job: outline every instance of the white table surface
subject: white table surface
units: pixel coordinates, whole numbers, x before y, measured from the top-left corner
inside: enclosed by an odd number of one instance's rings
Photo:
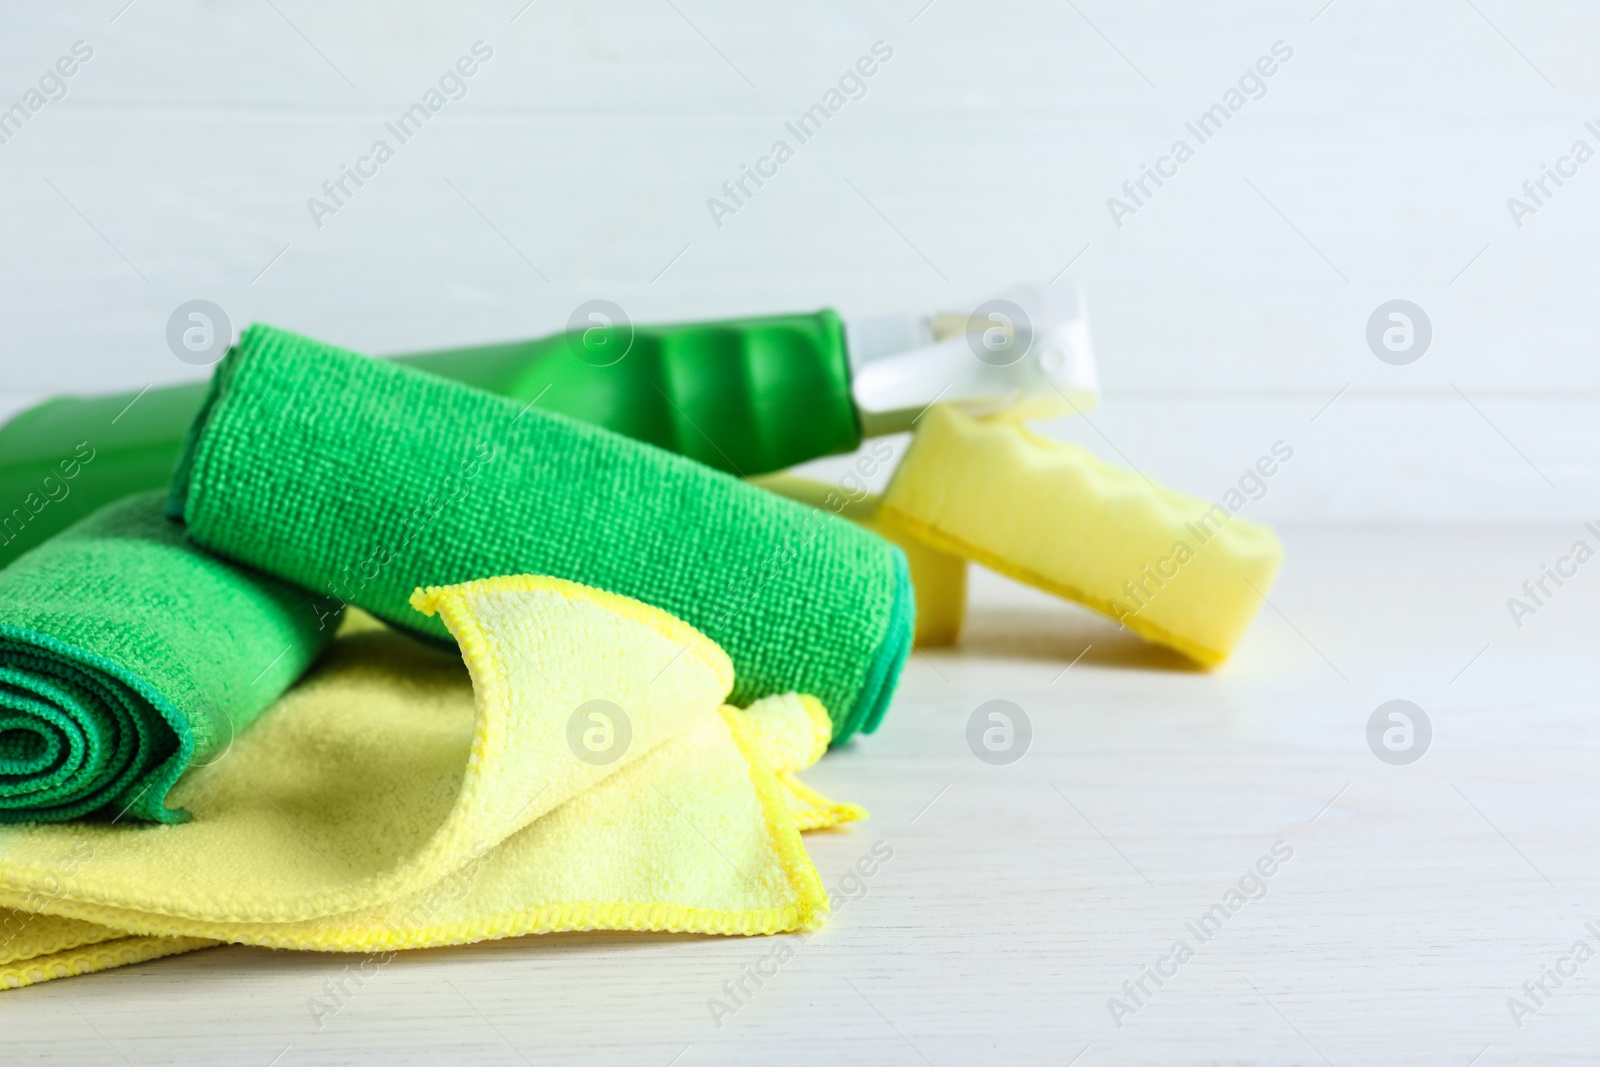
[[[1501,528],[1286,528],[1289,564],[1244,646],[1224,669],[1205,675],[1073,608],[975,570],[969,630],[959,649],[914,656],[882,731],[826,758],[807,778],[823,791],[870,806],[870,822],[806,839],[829,887],[879,840],[894,856],[720,1028],[707,1003],[773,946],[770,940],[568,934],[401,955],[318,1029],[307,1004],[348,958],[228,947],[0,994],[0,1043],[7,1064],[607,1063],[700,1065],[718,1063],[1046,1063],[1479,1064],[1592,1062],[1600,1027],[1593,960],[1518,1029],[1505,1002],[1559,959],[1600,913],[1593,696],[1600,674],[1595,622],[1599,572],[1574,579],[1518,631],[1504,601],[1582,532],[1564,527]],[[1432,718],[1433,745],[1417,764],[1390,767],[1368,751],[1364,727],[1374,707],[1393,697],[1416,701]],[[965,745],[967,716],[986,699],[1011,699],[1028,712],[1035,734],[1026,756],[1008,767],[982,764]],[[1204,946],[1184,929],[1279,840],[1294,854]],[[1198,951],[1119,1029],[1106,1003],[1182,937]]]

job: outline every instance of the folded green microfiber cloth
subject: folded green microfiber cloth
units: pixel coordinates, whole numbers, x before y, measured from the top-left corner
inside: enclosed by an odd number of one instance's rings
[[[448,641],[442,622],[421,618],[407,606],[412,590],[507,574],[547,574],[635,598],[679,616],[727,650],[735,668],[735,704],[794,690],[816,695],[831,713],[835,743],[878,724],[910,648],[914,607],[907,565],[899,548],[834,516],[790,502],[702,464],[576,420],[257,324],[219,365],[174,479],[167,513],[186,522],[192,539],[208,549],[323,594],[323,615],[352,603],[403,629]]]
[[[333,626],[320,626],[307,593],[217,559],[186,542],[182,527],[164,519],[161,493],[147,493],[110,505],[27,553],[0,572],[0,822],[61,821],[96,812],[163,822],[182,822],[186,813],[166,808],[167,793],[186,768],[220,759],[240,731],[297,679],[333,635]]]

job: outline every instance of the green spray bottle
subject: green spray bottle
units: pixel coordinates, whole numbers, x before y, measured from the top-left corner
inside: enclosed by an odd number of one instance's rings
[[[1021,417],[1040,417],[1094,405],[1098,390],[1081,299],[1072,288],[1047,298],[1036,289],[1020,286],[966,314],[893,315],[845,321],[835,311],[637,327],[610,301],[580,304],[567,331],[535,340],[403,355],[394,361],[622,433],[741,476],[759,475],[858,447],[863,437],[906,431],[932,402],[956,403],[978,414],[1012,409]],[[0,566],[106,503],[166,484],[207,386],[201,382],[95,398],[60,397],[23,411],[0,429]]]

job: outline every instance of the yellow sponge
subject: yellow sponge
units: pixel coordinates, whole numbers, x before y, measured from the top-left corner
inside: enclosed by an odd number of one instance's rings
[[[878,521],[941,550],[967,557],[1013,578],[1083,604],[1109,616],[1145,638],[1173,648],[1206,666],[1225,661],[1248,627],[1282,562],[1282,547],[1269,527],[1234,517],[1224,507],[1150,484],[1142,475],[1107,464],[1079,446],[1039,437],[1019,424],[997,419],[977,420],[941,404],[926,414],[877,511]]]
[[[852,496],[839,488],[794,475],[778,474],[752,478],[751,482],[785,497],[846,518],[898,545],[906,553],[916,601],[914,644],[920,647],[948,646],[957,642],[964,616],[966,597],[966,560],[933,547],[888,526],[878,520],[879,496],[862,492]]]

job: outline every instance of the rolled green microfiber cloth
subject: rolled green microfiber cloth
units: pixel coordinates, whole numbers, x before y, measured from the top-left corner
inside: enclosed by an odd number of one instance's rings
[[[257,324],[220,363],[175,475],[167,514],[187,522],[191,539],[211,550],[322,594],[325,616],[351,603],[401,628],[448,642],[444,625],[409,608],[412,590],[502,575],[551,575],[632,597],[677,615],[721,645],[734,663],[736,704],[794,690],[819,697],[832,717],[835,743],[878,725],[910,649],[914,608],[905,555],[889,542],[823,512],[796,504],[692,460],[573,419]]]
[[[182,527],[165,519],[158,491],[129,498],[104,508],[28,552],[0,572],[0,823],[67,820],[94,813],[162,822],[182,822],[186,814],[166,807],[167,793],[186,769],[224,757],[236,733],[246,727],[304,671],[334,632],[320,623],[306,592],[218,559],[187,542]]]

